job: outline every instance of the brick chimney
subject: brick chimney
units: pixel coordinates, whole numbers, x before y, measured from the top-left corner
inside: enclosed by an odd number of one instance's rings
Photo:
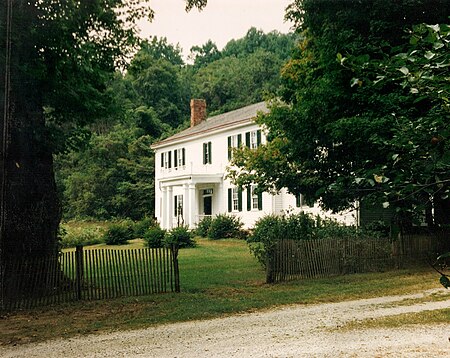
[[[206,101],[203,99],[191,99],[190,103],[191,113],[191,127],[193,127],[197,125],[206,119]]]

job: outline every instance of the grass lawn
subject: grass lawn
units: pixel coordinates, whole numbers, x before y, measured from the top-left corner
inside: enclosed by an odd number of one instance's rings
[[[249,312],[281,305],[294,304],[309,304],[323,302],[331,302],[379,296],[411,293],[426,289],[440,287],[436,273],[426,267],[382,273],[359,274],[315,280],[305,280],[273,285],[264,284],[265,274],[250,252],[245,242],[236,240],[211,241],[200,239],[196,248],[179,250],[181,293],[175,293],[118,299],[103,301],[85,301],[62,305],[11,313],[0,318],[0,344],[10,344],[37,341],[60,337],[69,337],[80,334],[147,327],[152,325],[171,322],[205,319],[241,312]],[[142,247],[142,241],[131,242],[132,247]]]

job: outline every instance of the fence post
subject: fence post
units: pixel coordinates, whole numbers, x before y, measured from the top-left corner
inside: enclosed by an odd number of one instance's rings
[[[84,272],[83,251],[83,246],[79,245],[76,246],[75,257],[75,263],[76,281],[77,299],[80,300],[82,299],[82,291],[84,276]]]
[[[266,283],[274,283],[275,280],[274,275],[274,268],[275,254],[276,250],[277,249],[273,248],[271,250],[267,250],[266,255]]]
[[[180,292],[180,284],[179,273],[178,256],[178,252],[179,248],[177,244],[172,244],[171,247],[172,256],[174,271],[175,293],[176,292]]]

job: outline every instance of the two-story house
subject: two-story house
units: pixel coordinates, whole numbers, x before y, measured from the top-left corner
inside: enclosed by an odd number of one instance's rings
[[[267,193],[256,194],[253,186],[240,189],[232,184],[226,177],[226,170],[234,147],[245,145],[251,148],[256,148],[266,141],[264,133],[254,120],[259,112],[268,112],[265,102],[255,104],[223,114],[207,118],[206,113],[206,104],[204,100],[195,99],[191,101],[191,124],[189,128],[151,146],[155,151],[155,215],[162,227],[167,229],[181,225],[187,225],[193,229],[204,216],[212,216],[223,213],[239,216],[245,227],[252,227],[257,220],[267,214],[280,214],[288,209],[307,212],[335,218],[348,224],[357,224],[357,212],[350,212],[337,215],[322,212],[318,206],[306,206],[301,196],[297,197],[284,190],[275,195]]]

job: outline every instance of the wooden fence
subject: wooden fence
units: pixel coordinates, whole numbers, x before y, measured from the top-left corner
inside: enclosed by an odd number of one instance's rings
[[[79,300],[93,300],[114,298],[124,296],[134,296],[167,292],[180,292],[178,261],[178,247],[174,246],[170,248],[152,249],[101,249],[83,250],[82,247],[50,257],[31,260],[3,260],[4,282],[1,309],[8,310],[36,307],[56,303],[69,302]]]
[[[414,236],[410,235],[403,242],[396,241],[392,242],[388,239],[356,239],[352,238],[309,240],[279,240],[267,259],[266,270],[266,282],[271,283],[306,278],[328,277],[342,274],[382,271],[401,267],[408,259],[426,258],[427,253],[436,252],[439,242],[433,236]]]

